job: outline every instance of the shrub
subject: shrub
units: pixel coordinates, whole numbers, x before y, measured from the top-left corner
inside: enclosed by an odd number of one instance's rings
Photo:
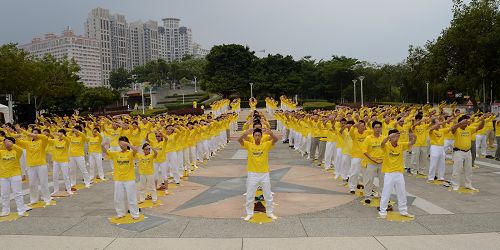
[[[143,116],[154,116],[164,113],[166,113],[168,109],[164,108],[160,108],[158,109],[145,109],[145,111],[144,115],[142,113],[142,109],[132,111],[130,114],[131,116],[135,116],[139,115]]]
[[[327,110],[331,110],[335,109],[336,105],[335,103],[325,102],[307,102],[303,104],[303,107],[304,111],[311,111],[316,109]]]

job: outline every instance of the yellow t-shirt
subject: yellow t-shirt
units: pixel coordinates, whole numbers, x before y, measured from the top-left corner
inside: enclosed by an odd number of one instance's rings
[[[496,137],[500,137],[500,121],[495,121],[495,135]],[[498,144],[497,147],[499,146]]]
[[[383,148],[384,152],[384,157],[382,165],[382,173],[400,172],[404,172],[404,152],[409,149],[409,142],[402,142],[399,139],[397,147],[393,146],[390,141],[386,142]]]
[[[358,158],[362,159],[364,156],[365,147],[364,143],[363,143],[367,136],[371,134],[371,131],[366,130],[362,132],[364,133],[359,133],[357,128],[351,128],[350,133],[351,138],[352,142],[351,155],[354,158]]]
[[[60,163],[69,162],[69,151],[70,141],[68,137],[64,136],[62,140],[56,139],[49,139],[49,144],[53,146],[52,154],[53,160],[54,161]]]
[[[21,147],[17,146],[18,145],[13,145],[13,148],[10,150],[0,150],[0,178],[9,178],[15,176],[20,176],[22,173],[20,164],[20,160],[23,152]]]
[[[26,149],[26,165],[29,167],[44,165],[47,163],[46,160],[46,148],[48,144],[48,139],[46,136],[42,135],[37,135],[39,139],[35,141],[21,140],[16,140],[17,144],[22,147]]]
[[[97,136],[88,136],[87,138],[88,148],[88,152],[91,153],[102,153],[102,147],[101,149],[102,141],[102,137],[99,133]]]
[[[454,147],[463,150],[467,151],[471,149],[471,143],[473,135],[476,131],[475,127],[468,126],[465,129],[457,128],[454,134]]]
[[[85,135],[82,133],[80,133],[78,137],[76,136],[68,136],[70,140],[70,148],[69,153],[71,157],[79,157],[84,156],[84,145],[86,141]]]
[[[120,151],[118,152],[106,151],[107,156],[113,161],[114,171],[113,179],[116,181],[128,181],[135,180],[134,159],[134,152],[129,150],[124,152]]]
[[[450,128],[441,128],[429,132],[430,143],[431,145],[440,146],[444,146],[444,144],[445,134],[448,133],[449,129]]]
[[[414,145],[414,146],[421,147],[427,146],[427,142],[429,126],[428,124],[421,124],[414,127],[413,132],[416,136],[416,141]]]
[[[144,175],[153,175],[154,173],[154,164],[153,166],[154,158],[155,158],[153,153],[151,153],[147,155],[143,154],[136,154],[136,158],[138,159],[139,173],[139,174]]]
[[[366,153],[371,156],[370,157],[379,159],[383,159],[384,157],[384,152],[381,146],[381,144],[384,138],[381,134],[378,138],[373,135],[369,135],[371,136],[367,136],[364,142],[364,153]],[[374,164],[376,163],[372,161],[365,156],[365,160],[370,164]]]
[[[122,134],[122,128],[117,128],[116,130],[112,128],[111,129],[107,129],[106,132],[107,135],[110,139],[110,146],[114,147],[119,146],[118,140],[119,138]]]
[[[157,152],[157,156],[154,160],[155,163],[161,163],[166,161],[166,147],[168,143],[168,142],[164,140],[159,142],[158,142],[156,138],[151,140],[150,139],[150,144],[151,148],[154,148]]]
[[[262,142],[258,145],[245,140],[242,147],[248,150],[248,160],[247,171],[250,172],[264,173],[269,172],[268,154],[270,149],[272,149],[273,145],[272,141]]]

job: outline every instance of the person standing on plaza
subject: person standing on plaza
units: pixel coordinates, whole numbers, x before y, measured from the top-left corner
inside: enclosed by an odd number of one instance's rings
[[[470,117],[463,114],[458,120],[456,124],[451,127],[451,132],[454,136],[453,161],[453,167],[452,178],[451,182],[453,190],[457,191],[460,186],[460,173],[463,168],[464,176],[465,188],[472,190],[478,190],[472,186],[472,161],[471,146],[472,148],[471,142],[473,134],[480,130],[484,127],[484,117],[479,118],[479,125],[476,127],[471,125]]]
[[[403,174],[404,170],[404,152],[411,149],[416,140],[414,133],[408,133],[409,141],[400,141],[400,132],[396,129],[388,131],[388,136],[382,141],[381,146],[384,151],[384,158],[382,164],[382,171],[384,174],[384,184],[380,204],[380,209],[379,213],[380,217],[385,218],[387,214],[388,203],[390,198],[392,189],[394,188],[397,194],[398,206],[398,210],[402,216],[413,218],[414,216],[408,213],[407,208],[407,201],[404,176]]]
[[[22,172],[20,162],[21,157],[23,153],[23,149],[15,144],[16,140],[11,137],[5,137],[3,141],[4,147],[0,151],[0,183],[1,193],[0,195],[2,203],[2,210],[0,214],[0,217],[8,216],[10,213],[10,192],[12,191],[16,203],[18,215],[20,216],[24,216],[26,212],[32,209],[24,204],[22,192]]]
[[[272,131],[266,128],[262,129],[253,129],[253,128],[246,131],[239,137],[238,141],[242,147],[248,151],[248,160],[247,169],[248,173],[246,187],[246,216],[243,220],[248,221],[253,217],[254,211],[254,203],[256,191],[259,185],[262,187],[264,198],[266,202],[266,216],[272,219],[278,219],[273,213],[273,196],[271,190],[268,156],[270,151],[278,140],[278,139],[272,132]],[[263,142],[261,141],[263,133],[268,134],[273,140]],[[252,133],[255,142],[246,141],[245,138]]]
[[[128,208],[133,219],[138,220],[140,215],[137,200],[137,193],[135,179],[134,159],[138,149],[130,144],[128,138],[123,136],[118,139],[118,143],[122,151],[110,151],[106,148],[110,147],[105,143],[102,147],[103,152],[113,161],[113,165],[114,173],[113,177],[114,181],[114,204],[117,215],[117,218],[121,218],[125,216]]]

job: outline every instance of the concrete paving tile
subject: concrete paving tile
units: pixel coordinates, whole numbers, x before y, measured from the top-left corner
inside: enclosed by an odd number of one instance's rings
[[[61,234],[72,227],[84,220],[83,218],[66,218],[44,217],[25,217],[12,222],[2,222],[0,229],[0,235],[51,235],[56,236]]]
[[[212,239],[190,238],[175,239],[171,238],[161,239],[145,239],[143,238],[139,239],[135,238],[133,239],[119,238],[112,242],[106,249],[121,249],[119,250],[128,249],[174,249],[178,250],[187,249],[201,249],[232,250],[241,249],[242,243],[242,239],[238,238],[230,239]]]
[[[198,237],[221,238],[246,237],[303,237],[307,236],[298,218],[279,218],[276,221],[264,224],[255,224],[248,222],[246,222],[242,219],[191,219],[185,230],[180,237]]]
[[[118,227],[114,225],[109,222],[107,217],[95,216],[97,217],[86,217],[85,220],[79,223],[73,227],[62,234],[62,235],[67,236],[76,236],[97,237],[117,237],[123,232],[129,232],[128,230]]]
[[[59,249],[103,249],[115,239],[102,237],[98,238],[78,237],[56,236],[43,236],[9,235],[0,235],[1,249],[48,249],[52,250]]]
[[[407,236],[375,236],[376,239],[384,246],[388,249],[452,249],[457,250],[462,249],[466,250],[473,249],[498,249],[500,242],[500,235],[497,233],[480,233],[478,234],[466,234],[444,235]]]
[[[243,250],[272,249],[285,249],[289,250],[318,249],[370,249],[375,250],[384,248],[375,238],[371,237],[310,237],[308,238],[255,238],[251,239],[245,238],[243,240]]]
[[[181,217],[173,216],[167,216],[168,221],[156,227],[146,230],[142,232],[138,232],[134,237],[141,238],[179,238],[189,222],[189,219]]]
[[[379,218],[301,218],[301,221],[309,237],[343,236],[361,236],[384,235],[410,235],[429,234],[433,233],[414,221],[408,222],[392,222]]]
[[[486,213],[484,214],[465,214],[443,215],[431,215],[416,217],[416,221],[436,234],[446,234],[467,233],[500,232],[500,213]]]

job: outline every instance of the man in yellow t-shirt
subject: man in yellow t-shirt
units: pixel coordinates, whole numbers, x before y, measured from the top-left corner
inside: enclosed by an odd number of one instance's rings
[[[500,161],[500,117],[497,117],[494,121],[495,127],[494,125],[496,141],[497,142],[497,146],[495,154],[495,160]]]
[[[135,179],[134,159],[138,149],[130,144],[128,138],[123,136],[118,138],[118,144],[122,151],[108,151],[109,143],[105,143],[102,147],[103,152],[113,161],[113,165],[114,173],[113,177],[114,181],[114,204],[118,219],[125,216],[127,212],[127,207],[130,212],[132,218],[135,220],[139,219],[139,210],[137,200],[137,195]]]
[[[367,166],[363,176],[364,190],[365,197],[367,200],[372,196],[373,192],[374,186],[373,182],[376,175],[379,177],[379,186],[378,190],[380,195],[383,185],[383,174],[381,170],[381,165],[383,158],[384,152],[381,146],[383,140],[382,131],[382,123],[378,121],[374,121],[372,124],[373,134],[368,136],[363,143],[364,143],[364,156],[367,163]],[[372,201],[365,201],[366,203],[370,203]]]
[[[473,134],[480,130],[484,127],[484,118],[482,117],[480,118],[480,122],[477,127],[471,126],[471,122],[469,116],[463,115],[458,119],[456,124],[451,127],[451,133],[454,135],[453,162],[452,180],[451,181],[453,190],[456,191],[460,188],[460,173],[463,168],[464,176],[465,188],[472,190],[478,190],[472,186],[472,163],[471,146],[471,142]]]
[[[18,214],[20,216],[25,216],[26,211],[30,210],[30,207],[25,206],[22,193],[22,174],[20,160],[24,150],[15,144],[15,139],[11,137],[5,137],[1,143],[4,146],[0,150],[0,183],[2,206],[2,210],[0,214],[0,217],[8,216],[10,212],[10,194],[11,188],[15,198]]]
[[[349,132],[349,135],[352,141],[351,156],[351,162],[349,170],[349,181],[348,181],[350,192],[351,194],[355,194],[355,191],[359,183],[358,181],[362,166],[361,162],[364,157],[364,141],[371,132],[366,129],[365,121],[361,120],[354,125]]]
[[[255,194],[260,182],[266,203],[266,211],[267,217],[274,219],[278,218],[273,213],[273,199],[270,182],[268,156],[269,152],[278,140],[278,138],[268,129],[249,129],[242,134],[238,140],[241,146],[248,151],[248,161],[247,170],[248,172],[246,188],[246,212],[247,216],[243,219],[247,221],[253,218]],[[265,142],[261,141],[263,133],[269,134],[272,139],[273,140]],[[245,140],[246,136],[252,134],[254,138],[254,143]]]
[[[384,158],[382,164],[382,171],[384,174],[384,184],[380,204],[380,209],[379,213],[380,217],[385,218],[387,215],[387,208],[392,189],[394,188],[397,195],[399,213],[403,216],[412,218],[415,217],[407,212],[407,201],[404,176],[403,174],[404,170],[404,152],[411,149],[416,139],[415,135],[411,133],[408,134],[408,141],[400,141],[400,132],[396,129],[388,131],[388,137],[382,141],[381,146],[384,152]]]

